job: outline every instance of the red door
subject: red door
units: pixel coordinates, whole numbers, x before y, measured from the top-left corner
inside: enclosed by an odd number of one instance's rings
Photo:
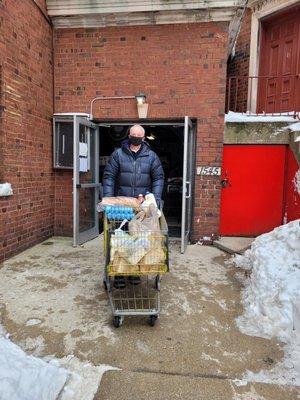
[[[286,146],[282,145],[224,145],[222,174],[223,184],[221,195],[221,218],[220,231],[221,235],[234,236],[255,236],[270,231],[275,227],[281,225],[283,221],[283,202]]]
[[[275,112],[300,111],[300,6],[294,8],[289,12],[283,13],[277,16],[267,20],[262,23],[262,40],[261,42],[258,99],[258,112],[266,112],[270,113]]]

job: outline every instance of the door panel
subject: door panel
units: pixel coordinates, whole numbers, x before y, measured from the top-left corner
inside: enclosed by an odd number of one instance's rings
[[[222,235],[235,236],[255,236],[270,231],[275,227],[281,225],[283,220],[283,195],[286,149],[285,145],[224,145],[223,162],[223,181],[227,184],[222,188],[221,197],[221,223],[220,230]]]
[[[99,223],[98,214],[96,210],[96,205],[99,199],[99,190],[100,186],[99,179],[99,149],[98,126],[80,117],[74,116],[74,150],[73,154],[74,158],[73,181],[73,243],[75,246],[83,243],[95,237],[99,234]]]
[[[192,195],[193,191],[194,179],[194,169],[195,153],[194,149],[195,145],[195,138],[193,126],[191,120],[186,115],[185,119],[184,130],[184,143],[183,166],[183,178],[182,201],[182,212],[181,235],[181,253],[184,253],[188,244],[190,235],[191,228],[192,210]]]

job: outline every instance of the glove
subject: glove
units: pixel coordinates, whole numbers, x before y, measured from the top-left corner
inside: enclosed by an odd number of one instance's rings
[[[156,202],[159,210],[162,211],[163,209],[164,201],[161,199],[156,199]]]

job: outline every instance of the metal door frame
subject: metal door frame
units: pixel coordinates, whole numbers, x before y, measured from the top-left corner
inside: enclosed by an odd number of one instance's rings
[[[93,123],[82,117],[75,115],[73,117],[73,245],[76,246],[85,242],[95,237],[99,234],[99,220],[96,208],[98,202],[100,185],[99,180],[99,128],[97,124]],[[79,129],[81,124],[95,130],[95,149],[94,158],[95,156],[94,170],[95,178],[93,183],[80,184],[79,157]],[[83,232],[79,232],[79,191],[82,189],[88,189],[91,188],[95,188],[94,199],[95,221],[95,225],[91,228]]]
[[[194,127],[191,119],[187,116],[185,116],[184,131],[184,138],[183,161],[183,175],[182,198],[182,211],[181,234],[181,251],[182,255],[185,252],[190,236],[192,224],[193,206],[194,181],[195,173],[194,169],[195,159],[195,140]],[[190,176],[186,176],[189,169]],[[186,231],[186,222],[188,228]]]

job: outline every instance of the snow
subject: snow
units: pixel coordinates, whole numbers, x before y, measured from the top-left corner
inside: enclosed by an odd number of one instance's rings
[[[276,337],[284,343],[285,358],[270,371],[266,371],[256,374],[249,372],[245,379],[255,381],[288,383],[300,385],[300,219],[274,229],[272,232],[259,236],[252,244],[250,249],[246,251],[244,255],[237,255],[232,260],[236,266],[251,271],[250,279],[246,279],[246,285],[242,293],[242,301],[245,308],[244,314],[237,318],[237,324],[241,331],[246,334],[268,338]]]
[[[13,191],[10,183],[6,182],[7,183],[0,184],[0,196],[11,196],[13,193]]]
[[[1,388],[0,397],[1,400],[55,400],[63,388],[68,377],[68,372],[64,369],[54,365],[49,364],[37,358],[31,356],[27,356],[20,348],[9,340],[2,337],[0,340],[0,384]]]
[[[102,378],[105,372],[112,370],[118,370],[120,369],[103,364],[95,366],[88,362],[83,362],[73,355],[70,355],[61,359],[52,359],[50,363],[66,368],[70,374],[69,380],[67,381],[59,398],[59,400],[93,400],[98,390]]]
[[[299,122],[292,124],[287,127],[289,130],[296,132],[296,131],[300,131],[300,122]]]
[[[229,110],[228,114],[225,114],[225,122],[251,122],[255,123],[256,122],[295,122],[295,118],[293,116],[293,112],[285,114],[259,114],[241,113],[237,113],[230,111]]]
[[[89,400],[93,400],[97,392],[103,375],[106,371],[119,369],[104,365],[94,366],[86,362],[84,363],[72,355],[59,359],[49,356],[43,360],[36,357],[26,355],[22,349],[8,339],[8,334],[5,336],[0,337],[0,400]],[[5,334],[4,328],[0,326],[0,336]]]
[[[293,179],[295,191],[299,194],[300,194],[300,168],[299,168],[295,175],[294,180]]]

